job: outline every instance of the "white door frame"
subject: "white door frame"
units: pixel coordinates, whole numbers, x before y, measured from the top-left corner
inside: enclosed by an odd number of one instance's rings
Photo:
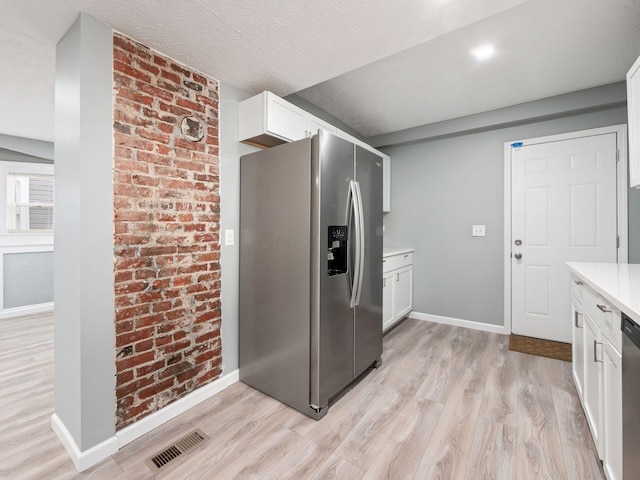
[[[567,140],[611,133],[616,133],[618,154],[617,171],[617,233],[620,239],[618,251],[618,263],[628,263],[628,194],[627,125],[623,124],[555,135],[508,142],[504,144],[504,248],[503,252],[504,260],[504,330],[506,334],[512,334],[511,269],[512,262],[511,255],[512,242],[511,235],[511,223],[512,207],[511,203],[512,165],[511,152],[513,143],[520,143],[524,146]]]

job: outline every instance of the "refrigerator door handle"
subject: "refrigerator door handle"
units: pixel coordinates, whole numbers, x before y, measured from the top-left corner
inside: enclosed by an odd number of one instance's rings
[[[357,239],[359,243],[357,247],[357,252],[359,265],[357,287],[357,291],[355,301],[355,305],[359,305],[361,296],[364,277],[365,253],[365,231],[366,231],[364,223],[364,210],[362,196],[359,182],[355,181],[356,192],[358,200],[359,232]]]
[[[358,192],[358,183],[352,180],[349,185],[352,210],[349,214],[353,214],[355,250],[354,255],[355,259],[354,264],[353,278],[352,282],[350,300],[350,307],[352,308],[356,306],[359,299],[358,295],[360,276],[361,264],[360,247],[361,227],[360,223],[361,219],[360,212],[360,208]]]

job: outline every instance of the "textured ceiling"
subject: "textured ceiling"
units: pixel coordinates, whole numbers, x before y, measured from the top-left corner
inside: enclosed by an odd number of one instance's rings
[[[521,5],[337,77],[298,93],[303,98],[321,107],[367,137],[495,109],[534,100],[624,80],[626,73],[640,53],[640,2],[636,0],[536,0]],[[473,47],[485,43],[494,44],[497,52],[494,58],[480,63],[468,53]]]
[[[637,0],[335,0],[200,0],[167,2],[111,0],[0,0],[0,133],[52,140],[55,45],[82,10],[116,29],[184,63],[253,94],[268,88],[281,96],[297,92],[368,136],[623,79],[632,59],[640,53],[640,8]],[[480,41],[496,42],[498,58],[481,66],[469,60],[468,51]]]

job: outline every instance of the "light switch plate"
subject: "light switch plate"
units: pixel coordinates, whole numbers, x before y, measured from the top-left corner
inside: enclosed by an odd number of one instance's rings
[[[225,246],[233,246],[235,242],[234,239],[234,230],[232,229],[229,229],[225,230]]]
[[[472,228],[472,236],[475,237],[484,237],[485,235],[485,225],[473,225]]]

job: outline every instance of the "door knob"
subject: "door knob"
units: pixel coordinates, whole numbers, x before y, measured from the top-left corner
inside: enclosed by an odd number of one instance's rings
[[[522,258],[522,254],[521,253],[518,253],[514,254],[514,256],[516,260],[520,260]]]

